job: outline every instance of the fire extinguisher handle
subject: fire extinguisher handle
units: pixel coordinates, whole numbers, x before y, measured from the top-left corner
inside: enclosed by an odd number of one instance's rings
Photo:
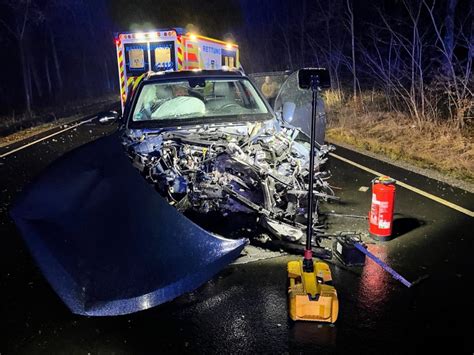
[[[377,177],[372,180],[372,184],[379,183],[386,185],[396,184],[394,183],[398,182],[394,179],[388,176],[380,176],[382,177]]]

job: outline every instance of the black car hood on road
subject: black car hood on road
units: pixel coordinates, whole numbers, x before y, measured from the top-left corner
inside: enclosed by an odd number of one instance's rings
[[[119,133],[115,134],[85,145],[65,155],[54,163],[25,190],[17,200],[11,212],[12,217],[20,230],[30,250],[48,281],[73,313],[85,315],[100,316],[127,314],[153,307],[177,297],[198,287],[227,265],[239,255],[246,243],[246,239],[230,240],[211,234],[195,224],[181,214],[153,189],[132,165],[122,148]]]

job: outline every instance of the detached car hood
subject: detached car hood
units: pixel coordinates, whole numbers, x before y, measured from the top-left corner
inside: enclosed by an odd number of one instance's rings
[[[121,144],[121,136],[117,133],[81,147],[65,155],[54,163],[25,190],[16,201],[11,213],[30,250],[50,284],[73,313],[94,316],[121,315],[147,309],[175,298],[198,287],[239,256],[246,243],[245,239],[231,240],[209,233],[186,218],[172,206],[143,179],[127,157]]]

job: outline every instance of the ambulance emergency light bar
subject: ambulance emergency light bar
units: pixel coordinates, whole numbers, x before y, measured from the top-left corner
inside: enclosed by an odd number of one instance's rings
[[[172,28],[168,29],[162,29],[149,31],[133,32],[125,32],[115,33],[116,44],[118,40],[136,39],[143,40],[153,40],[166,37],[171,37],[179,35],[185,35],[186,31],[182,28]]]

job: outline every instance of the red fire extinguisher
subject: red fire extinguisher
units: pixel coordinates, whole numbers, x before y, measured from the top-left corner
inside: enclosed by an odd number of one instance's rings
[[[375,178],[372,182],[372,200],[371,209],[369,213],[369,231],[371,235],[381,240],[385,240],[392,235],[395,194],[395,180],[386,176]]]

